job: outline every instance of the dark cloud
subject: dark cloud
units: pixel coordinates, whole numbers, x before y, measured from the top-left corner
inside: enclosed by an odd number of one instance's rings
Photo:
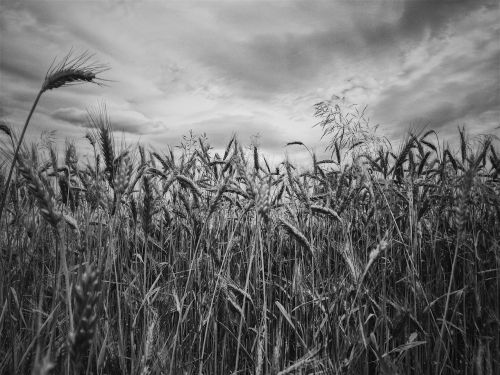
[[[372,52],[381,51],[386,52],[388,48],[397,50],[408,47],[408,43],[412,44],[418,43],[428,32],[432,38],[441,36],[445,32],[455,32],[454,25],[460,20],[480,9],[485,9],[491,12],[498,12],[499,6],[498,1],[492,0],[438,0],[434,1],[424,0],[411,0],[394,3],[393,1],[383,2],[386,6],[402,6],[401,14],[397,21],[388,21],[380,19],[378,15],[373,15],[369,17],[355,17],[356,26],[365,43],[364,48]]]
[[[442,62],[438,70],[433,70],[419,77],[417,81],[411,81],[405,84],[397,84],[387,88],[380,97],[375,109],[374,117],[388,123],[396,121],[402,127],[395,130],[395,135],[401,136],[406,130],[408,125],[418,123],[427,125],[436,130],[445,129],[464,121],[472,121],[486,113],[495,112],[500,115],[500,52],[495,52],[490,56],[481,60],[474,56],[450,56]]]
[[[213,14],[221,30],[199,35],[200,43],[192,53],[202,62],[218,73],[229,78],[232,88],[240,94],[266,100],[271,96],[284,93],[301,88],[314,86],[323,75],[335,72],[339,65],[345,63],[342,59],[354,60],[359,59],[365,52],[361,50],[365,43],[359,39],[357,30],[350,17],[356,7],[346,6],[344,2],[318,1],[298,1],[289,3],[277,2],[259,2],[223,3]],[[364,8],[373,8],[369,3]]]
[[[424,31],[429,30],[433,36],[437,36],[441,32],[451,23],[480,8],[485,7],[493,11],[498,8],[498,1],[492,0],[440,0],[436,1],[418,0],[406,1],[403,13],[399,21],[398,27],[404,35],[414,37],[420,37]]]
[[[471,118],[477,117],[484,113],[495,111],[500,114],[500,105],[499,90],[497,85],[488,85],[485,87],[480,87],[464,96],[462,100],[458,101],[452,101],[441,103],[436,107],[431,109],[425,113],[425,117],[430,122],[433,129],[438,130],[442,129],[451,123],[457,124]],[[473,126],[479,124],[469,124]]]
[[[339,63],[340,58],[348,56],[353,59],[360,55],[361,46],[352,41],[346,33],[333,30],[328,30],[323,32],[306,35],[296,35],[292,33],[281,35],[266,34],[258,36],[249,41],[226,46],[215,47],[209,51],[205,51],[200,58],[212,68],[224,75],[230,76],[233,87],[245,95],[266,100],[271,96],[297,90],[301,87],[311,87],[317,83],[318,77],[335,71]]]
[[[319,1],[305,3],[299,2],[290,8],[270,7],[262,18],[267,19],[280,18],[281,12],[303,22],[277,33],[257,33],[249,40],[228,40],[224,43],[213,45],[207,44],[206,50],[202,49],[199,57],[215,69],[232,77],[234,81],[247,95],[252,92],[255,96],[264,98],[268,96],[282,93],[302,87],[317,84],[320,77],[337,71],[342,65],[364,60],[399,59],[402,51],[409,48],[408,43],[418,43],[428,29],[434,37],[439,35],[447,26],[481,8],[485,7],[498,9],[498,2],[473,0],[469,1],[430,1],[419,0],[398,3],[384,2],[377,4],[363,4],[362,12],[357,11],[356,2],[346,10],[345,4]],[[393,16],[391,20],[382,20],[379,8],[381,4],[385,6],[402,4],[400,17]],[[242,16],[248,8],[244,6],[234,7],[224,11],[223,21],[227,21],[232,16],[244,23]],[[341,20],[339,25],[339,13],[351,18],[351,26],[347,25]],[[256,11],[263,11],[257,6],[247,15],[250,20],[257,18]],[[310,20],[307,16],[316,16],[317,28],[310,28]],[[305,15],[297,14],[300,9]]]

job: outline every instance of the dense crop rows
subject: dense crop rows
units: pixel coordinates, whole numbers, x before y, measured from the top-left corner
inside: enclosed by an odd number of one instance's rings
[[[90,160],[79,160],[75,145],[67,144],[62,159],[53,144],[20,151],[0,225],[0,373],[202,374],[456,374],[494,374],[500,372],[500,299],[500,160],[491,138],[470,142],[462,130],[457,152],[442,146],[432,132],[409,136],[397,152],[385,146],[360,149],[361,144],[340,143],[345,133],[332,135],[332,121],[322,123],[331,139],[332,160],[317,160],[313,153],[308,171],[286,162],[271,168],[255,146],[249,154],[234,137],[219,156],[204,138],[189,138],[177,152],[158,153],[142,148],[121,150],[114,141],[109,117],[102,111],[89,115],[94,130],[86,136],[94,152]],[[2,126],[4,146],[15,145],[15,136],[8,126]],[[317,106],[323,119],[335,114],[335,109]],[[5,191],[5,172],[0,190]],[[297,141],[289,147],[303,147]]]

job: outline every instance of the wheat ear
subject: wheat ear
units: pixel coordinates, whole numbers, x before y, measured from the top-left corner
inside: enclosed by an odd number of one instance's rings
[[[91,265],[87,267],[78,283],[73,290],[74,306],[73,316],[74,324],[74,330],[70,333],[68,338],[70,350],[71,359],[75,370],[81,369],[83,365],[82,361],[88,354],[93,338],[97,321],[96,310],[99,294],[100,287],[99,276],[97,272]]]
[[[290,234],[303,246],[314,256],[315,255],[313,249],[311,245],[303,233],[297,228],[292,224],[286,220],[282,218],[279,219],[280,224],[284,227],[289,234]]]

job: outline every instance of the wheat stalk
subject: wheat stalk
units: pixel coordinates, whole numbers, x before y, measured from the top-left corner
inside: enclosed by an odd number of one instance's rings
[[[5,204],[8,190],[12,176],[13,171],[22,142],[31,118],[40,99],[43,93],[49,90],[65,86],[72,84],[88,82],[99,84],[97,76],[109,68],[91,61],[94,56],[84,53],[75,57],[72,56],[72,50],[57,64],[52,64],[47,73],[41,88],[37,95],[27,118],[20,136],[18,142],[13,158],[5,186],[0,207],[0,223]]]

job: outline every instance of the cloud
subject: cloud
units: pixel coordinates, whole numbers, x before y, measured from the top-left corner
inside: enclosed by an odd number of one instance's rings
[[[4,101],[1,97],[0,99],[0,119],[3,119],[9,117],[12,113],[12,111]]]
[[[52,118],[70,123],[77,126],[86,126],[88,116],[87,112],[76,108],[61,108],[55,111],[51,114]]]
[[[226,6],[219,19],[234,27],[236,22],[242,22],[245,28],[254,21],[254,30],[247,30],[245,37],[239,37],[237,29],[235,38],[225,38],[224,42],[213,45],[206,43],[198,51],[197,57],[220,73],[231,77],[233,85],[241,93],[265,100],[272,96],[303,88],[309,89],[321,83],[321,79],[331,79],[331,75],[344,75],[349,66],[365,66],[363,62],[381,69],[387,62],[390,66],[400,62],[402,52],[421,42],[427,30],[435,38],[448,28],[454,31],[452,22],[456,22],[487,6],[494,7],[498,5],[480,1],[459,1],[431,3],[427,1],[391,2],[391,7],[387,7],[387,2],[377,3],[363,3],[363,11],[359,11],[356,3],[347,6],[342,2],[315,2],[295,2],[294,6],[286,7],[266,4],[266,16],[255,14],[263,10],[257,6],[250,10],[246,5]],[[274,21],[280,26],[265,26],[261,20]],[[288,17],[296,21],[293,26],[280,19]],[[372,74],[371,68],[365,73]],[[244,13],[248,20],[243,20]]]
[[[498,2],[490,0],[454,0],[450,1],[444,0],[433,1],[421,0],[409,0],[398,2],[382,2],[389,5],[400,12],[397,17],[389,17],[390,20],[380,14],[369,19],[360,19],[357,23],[358,29],[365,41],[368,48],[386,49],[391,46],[417,43],[428,36],[432,38],[439,38],[448,33],[454,33],[454,25],[461,20],[480,10],[491,12],[498,11]]]
[[[249,144],[252,138],[260,135],[259,140],[260,145],[264,148],[275,151],[280,149],[285,145],[287,141],[277,127],[268,122],[250,116],[238,115],[221,115],[196,122],[182,124],[182,126],[177,132],[167,132],[161,131],[153,135],[153,138],[156,142],[167,141],[176,143],[180,140],[182,135],[186,135],[191,130],[197,135],[207,134],[208,139],[215,148],[224,148],[234,133],[241,142]]]
[[[493,118],[499,111],[498,88],[500,84],[498,69],[499,10],[497,1],[388,1],[366,2],[296,0],[284,2],[270,1],[200,2],[195,5],[181,2],[103,2],[3,1],[0,5],[0,79],[0,114],[15,124],[22,124],[53,57],[62,56],[72,47],[77,51],[88,49],[97,53],[97,59],[113,68],[103,77],[110,80],[108,87],[82,85],[53,90],[42,97],[33,120],[38,124],[29,133],[58,126],[65,135],[80,134],[86,126],[86,109],[100,101],[106,102],[114,125],[127,133],[130,139],[139,138],[157,145],[167,142],[175,143],[191,128],[200,132],[206,131],[216,145],[222,145],[236,130],[243,139],[260,132],[264,148],[277,151],[289,140],[303,140],[314,145],[320,134],[309,127],[314,123],[312,105],[336,94],[360,105],[368,105],[373,121],[380,123],[393,137],[399,137],[406,126],[417,118],[428,118],[445,133],[459,121],[483,122],[485,128],[492,128]]]
[[[112,130],[116,132],[125,132],[131,134],[139,135],[146,134],[160,127],[163,127],[161,122],[151,120],[140,113],[135,111],[114,109],[108,110],[107,113],[109,117]],[[74,107],[67,108],[59,108],[50,115],[54,119],[69,123],[75,126],[87,128],[93,126],[88,117],[88,112]]]
[[[297,31],[288,30],[279,34],[265,33],[255,35],[246,40],[230,40],[225,43],[213,46],[209,49],[200,51],[198,58],[221,75],[227,76],[232,87],[240,94],[265,100],[275,95],[297,90],[304,87],[310,88],[316,84],[319,77],[334,72],[342,59],[349,55],[349,59],[356,57],[361,46],[351,37],[356,34],[349,34],[349,30],[329,29],[312,32],[302,33],[299,26]]]
[[[320,133],[311,128],[310,125],[300,126],[290,122],[291,129],[295,127],[298,131],[283,132],[282,128],[271,120],[254,113],[250,115],[227,115],[221,114],[208,119],[196,122],[184,123],[179,127],[166,132],[160,131],[144,136],[143,142],[151,145],[160,152],[165,150],[167,146],[179,146],[183,136],[188,136],[191,130],[195,137],[205,135],[214,152],[222,155],[233,134],[247,152],[248,146],[256,144],[261,155],[266,158],[272,169],[286,158],[299,164],[310,163],[312,157],[303,147],[286,147],[286,143],[299,140],[304,142],[309,147],[314,150],[319,158],[327,158],[327,154],[318,143]],[[301,129],[307,129],[306,135]]]
[[[12,78],[34,81],[40,81],[40,75],[37,74],[33,68],[32,64],[28,63],[28,61],[24,59],[13,59],[8,57],[10,56],[6,56],[2,58],[2,73],[14,77]]]
[[[476,127],[493,132],[495,123],[487,113],[496,113],[500,116],[500,52],[498,44],[492,36],[499,33],[488,27],[496,21],[496,16],[485,17],[483,13],[475,16],[487,27],[479,30],[475,29],[465,31],[472,20],[466,20],[456,25],[457,34],[449,37],[446,41],[436,39],[422,43],[407,56],[401,69],[402,75],[396,78],[379,93],[374,105],[374,117],[383,124],[393,124],[393,135],[401,136],[408,126],[416,121],[429,124],[434,129],[443,131],[454,128],[459,124],[468,123]],[[478,125],[478,119],[486,122]]]
[[[431,3],[424,0],[413,0],[406,1],[403,13],[399,22],[399,28],[405,35],[415,37],[421,36],[423,32],[428,31],[435,37],[458,18],[462,18],[478,9],[486,7],[490,10],[498,7],[498,1],[470,0],[436,1]]]
[[[148,134],[160,128],[164,131],[169,131],[162,122],[157,120],[153,120],[141,113],[131,110],[116,110],[114,111],[110,111],[111,124],[114,131],[125,132],[138,135]]]

